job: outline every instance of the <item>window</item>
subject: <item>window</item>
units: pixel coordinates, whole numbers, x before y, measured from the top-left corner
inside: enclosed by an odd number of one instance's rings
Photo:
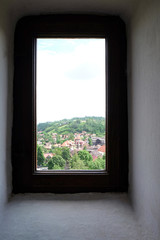
[[[37,38],[36,45],[36,91],[37,135],[37,171],[56,171],[93,170],[97,170],[101,171],[106,169],[105,141],[105,111],[106,107],[105,95],[105,38],[77,38]]]
[[[12,145],[13,179],[13,192],[77,192],[100,191],[123,191],[127,190],[127,185],[128,169],[127,165],[128,161],[127,138],[127,114],[126,61],[126,48],[125,25],[119,17],[104,16],[70,15],[51,15],[47,16],[24,17],[17,23],[15,34],[15,44],[14,61],[15,65],[14,82],[14,107]],[[37,39],[48,38],[61,39],[65,38],[84,39],[90,38],[95,39],[101,38],[105,39],[106,46],[105,50],[106,90],[106,167],[103,171],[90,171],[88,170],[84,171],[78,170],[73,172],[65,171],[37,171],[36,166],[36,139],[37,128],[36,103],[36,51]]]

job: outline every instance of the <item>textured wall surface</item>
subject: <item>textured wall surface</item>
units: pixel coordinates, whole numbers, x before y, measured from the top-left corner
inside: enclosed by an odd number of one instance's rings
[[[129,204],[127,194],[99,193],[90,193],[88,194],[67,194],[63,195],[53,194],[29,194],[13,196],[8,205],[0,234],[0,239],[11,240],[32,240],[36,239],[41,240],[120,240],[141,240],[141,230],[138,225],[134,215],[133,210]]]
[[[3,211],[8,198],[8,194],[10,193],[11,189],[11,156],[10,158],[11,150],[11,123],[12,119],[11,106],[12,99],[11,88],[11,84],[12,80],[8,83],[12,73],[11,57],[10,44],[11,38],[10,38],[7,13],[7,9],[5,4],[0,5],[0,222],[3,215]]]
[[[124,18],[129,19],[127,18],[131,15],[138,0],[86,0],[53,0],[47,0],[43,1],[37,0],[5,0],[9,2],[10,9],[12,17],[13,16],[15,16],[19,18],[25,15],[34,14],[56,13],[83,13],[108,14],[112,14],[119,15]]]
[[[129,84],[129,127],[130,165],[130,188],[132,201],[136,211],[144,226],[144,229],[152,234],[153,239],[160,239],[160,1],[144,1],[140,5],[132,21],[131,32],[131,57],[130,61],[131,69]]]

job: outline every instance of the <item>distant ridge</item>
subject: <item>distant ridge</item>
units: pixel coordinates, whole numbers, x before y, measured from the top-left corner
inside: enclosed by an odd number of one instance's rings
[[[106,118],[102,117],[86,116],[88,117],[83,117],[79,118],[77,117],[70,119],[65,119],[57,121],[51,122],[40,123],[37,125],[37,129],[38,131],[42,131],[49,134],[55,132],[55,133],[63,135],[71,133],[86,131],[88,133],[95,134],[100,137],[105,135],[105,119]]]

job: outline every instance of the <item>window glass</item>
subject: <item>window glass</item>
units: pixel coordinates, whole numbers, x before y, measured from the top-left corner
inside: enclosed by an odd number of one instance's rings
[[[105,139],[105,113],[106,109],[105,76],[105,38],[37,38],[36,77],[36,88],[37,130],[37,170],[50,171],[60,170],[64,171],[81,170],[106,170]]]

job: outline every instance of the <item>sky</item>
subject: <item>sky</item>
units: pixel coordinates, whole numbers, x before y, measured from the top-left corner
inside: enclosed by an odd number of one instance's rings
[[[37,95],[37,123],[48,122],[76,117],[95,116],[100,116],[105,117],[105,39],[90,39],[92,38],[84,39],[55,39],[37,38],[37,69],[36,73]]]

